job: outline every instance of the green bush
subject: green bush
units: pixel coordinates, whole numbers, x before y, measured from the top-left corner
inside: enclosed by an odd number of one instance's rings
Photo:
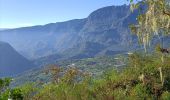
[[[57,71],[52,68],[54,70],[50,73],[52,76],[52,80],[47,83],[41,84],[34,84],[30,83],[11,90],[6,87],[9,85],[7,80],[4,86],[4,80],[0,80],[1,94],[0,99],[4,100],[9,97],[15,100],[23,100],[21,99],[28,100],[30,99],[35,100],[56,100],[54,99],[61,100],[114,100],[112,99],[119,100],[160,100],[158,99],[165,100],[170,100],[170,74],[170,57],[166,56],[163,64],[159,56],[155,55],[143,54],[135,53],[128,57],[128,63],[125,69],[119,70],[115,70],[115,69],[107,71],[99,77],[95,78],[89,74],[78,70],[79,69],[73,68],[67,69],[67,71],[61,72],[57,69]],[[163,78],[161,81],[161,73]],[[162,69],[160,72],[160,66]]]
[[[162,100],[170,100],[170,92],[165,91],[162,95],[162,97],[161,95]]]
[[[23,94],[20,88],[14,88],[16,89],[12,89],[10,93],[10,97],[14,100],[23,100]]]

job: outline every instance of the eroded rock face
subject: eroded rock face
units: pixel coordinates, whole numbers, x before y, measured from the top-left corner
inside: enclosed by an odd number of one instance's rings
[[[109,50],[110,52],[110,49],[114,51],[122,49],[120,47],[124,48],[129,49],[129,45],[128,44],[134,39],[132,35],[130,34],[128,26],[130,24],[136,22],[136,20],[137,12],[132,13],[127,5],[124,5],[120,6],[111,6],[102,8],[95,11],[90,14],[87,18],[81,19],[69,20],[71,21],[53,23],[41,26],[36,26],[20,28],[0,31],[0,39],[9,43],[18,51],[23,55],[29,58],[37,58],[50,55],[57,53],[62,53],[68,50],[69,49],[73,49],[78,48],[77,45],[83,43],[85,43],[81,45],[92,43],[95,43],[99,45],[103,45],[106,49],[95,50],[100,52],[96,52],[98,53]],[[95,47],[91,49],[96,49]]]

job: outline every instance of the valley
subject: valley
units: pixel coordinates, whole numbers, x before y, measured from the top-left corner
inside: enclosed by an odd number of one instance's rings
[[[30,7],[36,8],[40,7],[39,13],[35,13],[36,9],[29,8],[24,11],[22,17],[17,15],[19,19],[14,25],[8,24],[8,20],[12,22],[16,21],[15,17],[0,23],[0,100],[170,100],[170,29],[170,23],[169,4],[168,0],[129,0],[130,4],[119,5],[105,6],[91,12],[88,16],[77,19],[71,19],[64,21],[64,14],[62,17],[56,14],[58,9],[49,10],[50,9],[62,6],[57,4],[49,7],[41,4],[32,6]],[[39,20],[42,18],[49,19],[54,16],[48,17],[50,13],[63,21],[54,22],[53,23],[39,24],[34,24],[40,21],[44,23],[46,20]],[[17,23],[23,20],[27,17],[32,19],[33,25],[26,24],[22,23],[24,27],[17,27],[19,26],[23,26]],[[77,13],[76,10],[79,10],[80,6],[76,5],[77,9],[72,12],[68,18],[72,18],[71,15]],[[26,7],[19,5],[13,8],[23,8],[18,11],[22,11]],[[30,17],[34,13],[39,18],[33,21],[34,17]],[[12,27],[10,28],[2,28],[7,25]],[[17,10],[18,13],[10,13],[11,15],[20,14]],[[5,14],[0,17],[5,18],[10,16],[3,17]],[[48,8],[49,12],[45,12]],[[47,14],[44,16],[39,16],[44,14]],[[11,6],[5,9],[7,9],[14,6]],[[80,14],[84,13],[85,9]],[[31,14],[28,13],[30,9]]]

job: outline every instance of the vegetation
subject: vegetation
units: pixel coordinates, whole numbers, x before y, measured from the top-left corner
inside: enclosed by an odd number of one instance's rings
[[[144,100],[170,100],[170,60],[169,51],[158,45],[156,48],[156,52],[151,54],[145,53],[135,53],[128,55],[126,67],[120,70],[114,69],[107,71],[97,78],[92,77],[91,73],[84,72],[83,70],[80,70],[82,67],[77,68],[73,66],[68,66],[70,67],[63,71],[60,67],[56,66],[57,65],[50,66],[41,73],[43,73],[48,76],[51,76],[51,80],[45,83],[44,82],[34,83],[29,83],[19,87],[15,88],[9,88],[10,79],[0,79],[0,99],[5,100],[9,98],[16,100],[23,100],[21,99],[28,100],[66,100]],[[151,37],[155,35],[165,34],[169,34],[170,30],[170,18],[169,5],[168,0],[141,0],[143,4],[147,5],[145,11],[141,11],[141,14],[137,17],[138,21],[137,25],[132,25],[131,27],[132,31],[138,36],[140,42],[144,44],[145,50],[150,43]],[[138,8],[141,6],[137,4],[132,4],[132,7]],[[96,63],[95,62],[91,63],[87,63],[91,66]],[[84,63],[79,60],[80,65],[84,65]],[[130,1],[133,2],[133,0]]]
[[[151,54],[135,53],[128,56],[128,63],[125,69],[119,70],[114,69],[107,71],[103,74],[102,74],[100,78],[93,78],[91,74],[77,69],[78,68],[69,68],[67,71],[63,72],[60,68],[55,66],[51,66],[43,72],[47,74],[45,75],[52,74],[52,80],[47,83],[28,83],[22,86],[12,89],[6,88],[5,84],[1,91],[1,98],[11,98],[15,100],[23,100],[21,99],[28,100],[32,99],[35,100],[91,100],[114,100],[112,99],[121,100],[139,100],[148,99],[155,100],[159,99],[164,100],[169,100],[170,98],[170,57],[166,56],[164,59],[164,62],[161,73],[159,67],[162,66],[162,62],[158,53]],[[4,100],[6,99],[1,99]]]
[[[168,0],[142,0],[140,3],[134,4],[134,1],[138,1],[136,0],[130,0],[131,2],[131,6],[132,10],[137,9],[138,9],[140,13],[137,18],[138,23],[134,25],[131,25],[131,29],[132,33],[136,34],[137,35],[140,42],[141,44],[142,42],[145,48],[145,52],[147,48],[149,45],[150,47],[150,40],[151,40],[153,36],[157,35],[159,38],[161,35],[165,35],[170,34],[170,1]]]
[[[87,58],[75,60],[66,60],[57,62],[54,64],[56,67],[60,67],[63,72],[63,73],[68,69],[71,67],[73,67],[82,71],[82,72],[86,72],[94,74],[91,76],[95,77],[95,78],[100,76],[105,70],[109,70],[114,68],[119,70],[120,69],[124,68],[124,66],[119,66],[124,64],[126,60],[127,59],[122,57],[118,55],[116,56],[104,56],[92,58]],[[50,74],[47,75],[42,72],[52,66],[54,65],[47,65],[47,66],[30,70],[30,71],[25,72],[25,73],[18,76],[12,81],[11,85],[14,87],[19,86],[28,82],[35,82],[39,83],[41,82],[45,83],[50,81],[52,77]]]
[[[17,88],[13,89],[9,89],[9,85],[12,80],[11,78],[3,78],[5,79],[0,79],[0,100],[9,100],[7,99],[13,98],[15,100],[22,100],[23,98],[21,91],[21,89]]]

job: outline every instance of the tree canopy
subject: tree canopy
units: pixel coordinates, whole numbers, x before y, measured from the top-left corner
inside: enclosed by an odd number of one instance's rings
[[[134,2],[139,0],[130,0],[131,6],[132,11],[136,9],[139,10],[140,13],[137,18],[138,23],[130,26],[132,33],[136,34],[138,36],[139,42],[143,44],[146,52],[147,47],[150,46],[150,40],[151,40],[153,36],[157,35],[157,36],[170,34],[170,0],[143,0],[138,3],[134,4],[136,3]]]

